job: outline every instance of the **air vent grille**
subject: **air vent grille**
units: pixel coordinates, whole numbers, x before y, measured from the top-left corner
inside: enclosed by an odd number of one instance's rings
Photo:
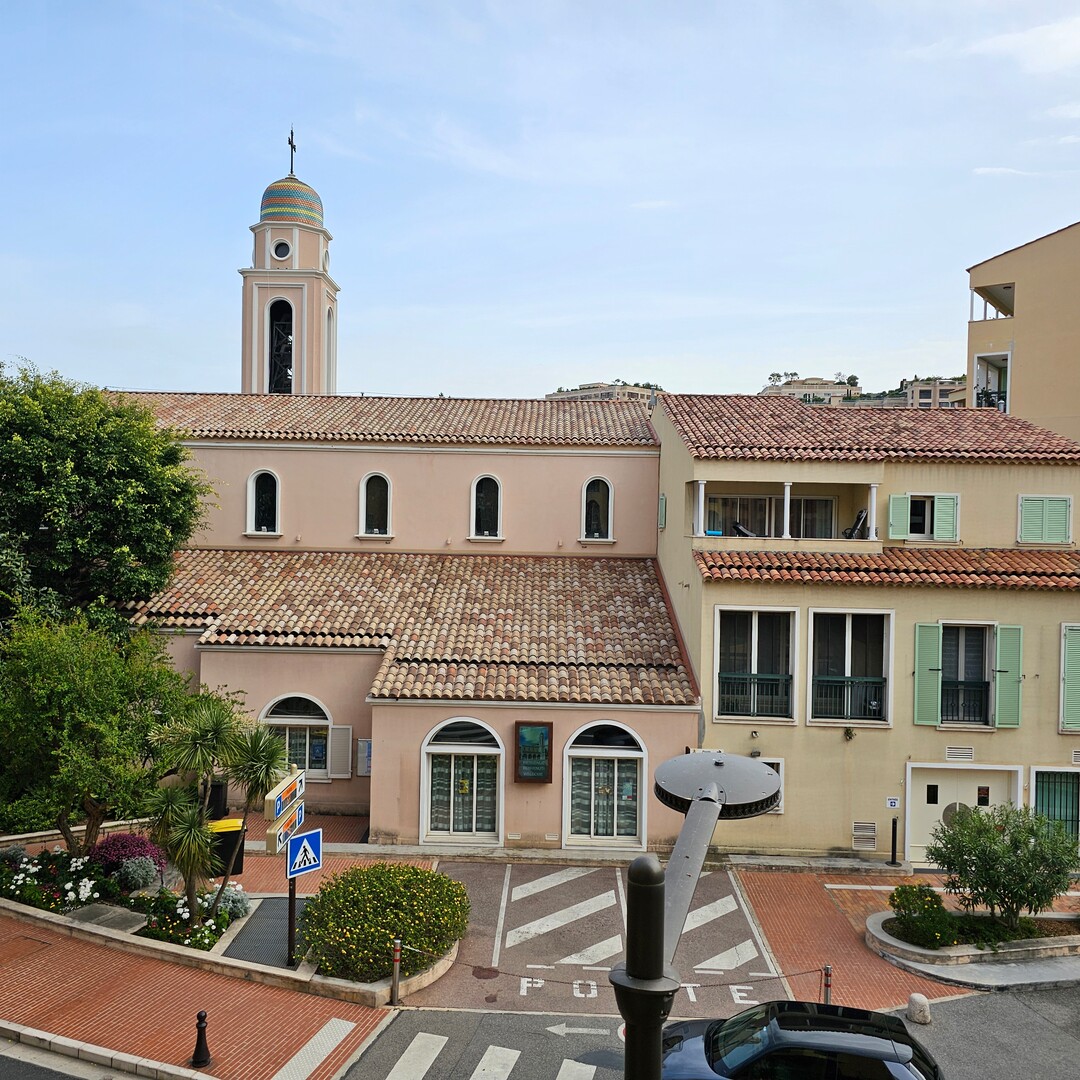
[[[877,844],[877,829],[876,822],[854,821],[852,827],[852,850],[867,851],[875,851]]]
[[[946,746],[945,761],[962,761],[971,762],[975,761],[974,746]]]
[[[1071,761],[1073,765],[1080,765],[1080,750],[1073,749],[1071,756]]]

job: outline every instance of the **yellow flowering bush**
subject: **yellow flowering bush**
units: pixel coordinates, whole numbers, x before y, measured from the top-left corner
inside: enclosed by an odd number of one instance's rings
[[[298,919],[300,941],[321,974],[362,982],[374,982],[392,975],[393,939],[400,938],[403,943],[401,970],[403,976],[415,974],[432,965],[467,929],[470,904],[464,885],[441,873],[406,865],[388,863],[351,868],[330,878],[306,904]]]

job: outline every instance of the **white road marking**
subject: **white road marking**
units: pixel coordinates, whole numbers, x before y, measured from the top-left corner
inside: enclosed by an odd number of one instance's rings
[[[494,943],[491,966],[497,970],[501,952],[502,934],[504,926],[512,864],[507,864],[505,871],[498,918],[494,938]]]
[[[448,1037],[419,1032],[402,1054],[385,1080],[422,1080],[447,1042]]]
[[[783,976],[770,947],[764,937],[763,932],[743,893],[740,885],[733,871],[728,871],[727,875],[734,895],[738,900],[740,908],[755,939],[761,956],[772,974],[780,978],[789,998],[795,999],[787,980]]]
[[[758,950],[752,941],[747,940],[694,966],[694,971],[702,972],[730,971],[758,957]]]
[[[555,965],[535,964],[526,964],[526,969],[532,969],[555,970]]]
[[[599,961],[607,959],[618,954],[622,951],[622,936],[617,934],[586,949],[557,961],[557,964],[582,966],[595,964]]]
[[[615,874],[620,909],[622,914],[623,929],[625,933],[627,923],[627,903],[621,873],[617,868]]]
[[[505,1080],[509,1075],[522,1051],[490,1045],[476,1068],[471,1075],[471,1080]]]
[[[520,900],[586,875],[594,873],[597,868],[571,868],[560,870],[514,888],[511,895],[511,903]]]
[[[595,1076],[596,1066],[583,1064],[565,1058],[555,1080],[591,1080]]]
[[[306,1080],[324,1062],[326,1058],[350,1033],[356,1027],[355,1023],[339,1019],[330,1019],[275,1075],[273,1080]]]
[[[538,937],[602,910],[615,905],[615,896],[612,890],[568,907],[509,931],[506,935],[506,944],[507,948]]]
[[[727,896],[704,906],[689,913],[683,928],[684,934],[733,911],[737,909],[737,903],[733,896]]]

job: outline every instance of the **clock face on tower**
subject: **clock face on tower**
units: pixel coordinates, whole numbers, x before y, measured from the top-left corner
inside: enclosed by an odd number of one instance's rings
[[[284,240],[277,240],[272,247],[272,252],[275,259],[280,260],[284,260],[289,257],[291,250],[290,244]]]

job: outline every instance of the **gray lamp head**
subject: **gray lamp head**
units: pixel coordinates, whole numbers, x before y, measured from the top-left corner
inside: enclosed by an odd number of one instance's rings
[[[720,819],[747,818],[764,814],[775,808],[780,802],[780,778],[776,772],[759,760],[717,751],[702,751],[671,759],[658,766],[655,773],[654,793],[663,804],[685,815],[694,801],[708,799],[720,804]]]

